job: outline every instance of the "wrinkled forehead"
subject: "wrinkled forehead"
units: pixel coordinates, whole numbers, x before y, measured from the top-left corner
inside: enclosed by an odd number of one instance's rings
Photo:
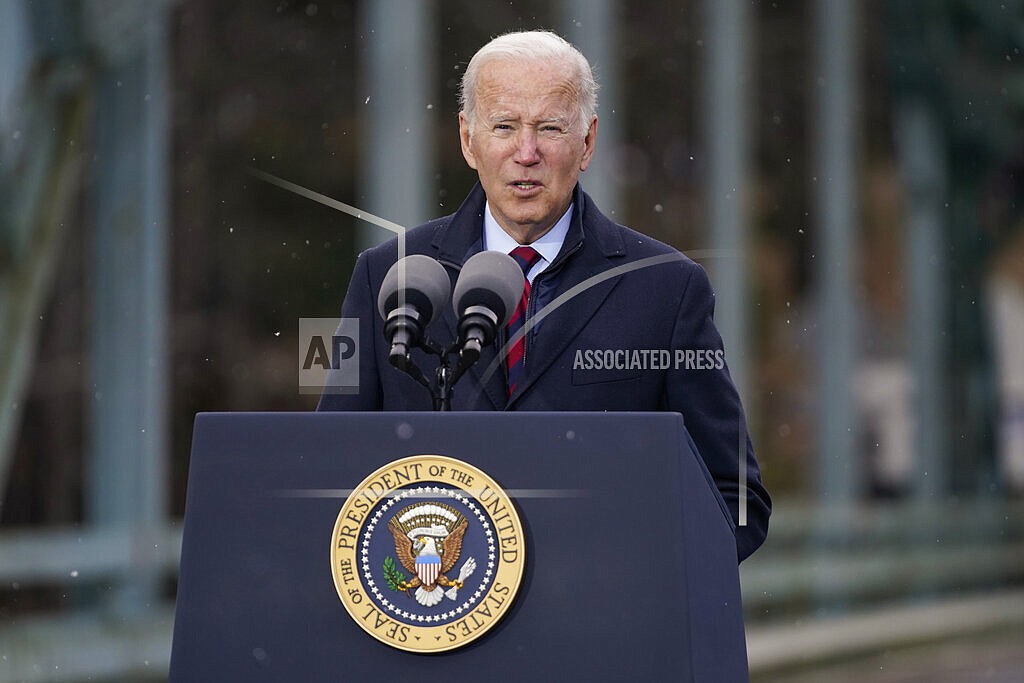
[[[486,119],[507,114],[538,119],[571,118],[578,112],[580,95],[576,76],[570,66],[561,63],[532,59],[496,58],[482,65],[477,82],[477,115]]]

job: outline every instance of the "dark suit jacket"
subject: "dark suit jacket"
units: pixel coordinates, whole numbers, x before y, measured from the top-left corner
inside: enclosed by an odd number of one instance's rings
[[[506,397],[504,368],[494,343],[455,386],[452,410],[583,411],[678,411],[736,523],[738,517],[739,443],[746,442],[747,524],[736,529],[739,560],[746,558],[764,541],[771,507],[748,436],[740,400],[722,360],[722,340],[713,323],[714,295],[704,269],[667,245],[609,221],[577,185],[572,223],[559,256],[533,283],[530,316],[548,313],[527,336],[526,365],[514,395]],[[391,367],[376,300],[382,280],[398,256],[397,240],[393,239],[359,255],[342,309],[342,317],[359,319],[360,351],[359,393],[322,395],[318,410],[431,410],[430,394],[409,377]],[[481,250],[485,195],[478,184],[455,214],[413,228],[405,234],[405,254],[427,254],[446,266],[454,285],[464,260]],[[670,369],[617,368],[597,369],[591,350],[668,350],[671,354]],[[427,333],[444,345],[455,338],[456,317],[449,305]],[[418,350],[412,354],[424,372],[431,372],[438,362]],[[676,349],[685,354],[676,370]],[[611,268],[627,271],[608,276]]]

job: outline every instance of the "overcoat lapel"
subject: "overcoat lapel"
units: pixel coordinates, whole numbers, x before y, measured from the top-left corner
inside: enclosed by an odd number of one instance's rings
[[[437,258],[446,268],[450,274],[453,289],[465,260],[482,250],[483,212],[486,199],[481,186],[477,183],[447,225],[439,229],[433,244],[437,250]],[[496,356],[496,345],[492,344],[483,348],[478,362],[470,368],[454,387],[452,404],[456,410],[502,410],[506,403],[505,377],[500,366],[486,378],[487,371],[494,363]],[[452,343],[457,337],[457,319],[453,308],[450,303],[445,308],[441,321],[442,325],[439,331],[439,341],[443,344]]]
[[[574,216],[571,234],[577,235],[573,243],[562,248],[577,249],[567,257],[561,270],[555,295],[543,311],[534,312],[534,317],[545,315],[528,351],[525,373],[508,403],[509,408],[533,388],[555,360],[561,356],[566,349],[597,312],[619,281],[616,277],[601,279],[600,274],[620,263],[626,247],[608,219],[599,212],[588,197],[578,187],[574,200],[580,209]]]

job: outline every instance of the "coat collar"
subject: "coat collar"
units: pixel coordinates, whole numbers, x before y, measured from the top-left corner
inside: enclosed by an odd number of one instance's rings
[[[469,257],[482,250],[482,229],[486,198],[482,186],[477,182],[457,211],[435,233],[432,243],[438,254],[438,260],[460,271],[462,265]],[[625,245],[620,232],[614,226],[599,210],[578,183],[574,189],[573,200],[576,208],[573,213],[572,223],[561,250],[553,266],[583,243],[585,235],[593,239],[596,247],[602,255],[609,257],[626,255]]]

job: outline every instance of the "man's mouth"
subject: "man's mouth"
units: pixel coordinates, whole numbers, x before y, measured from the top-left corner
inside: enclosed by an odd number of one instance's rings
[[[518,181],[513,181],[511,185],[521,190],[528,190],[542,186],[542,183],[536,181],[524,180],[520,180]]]

